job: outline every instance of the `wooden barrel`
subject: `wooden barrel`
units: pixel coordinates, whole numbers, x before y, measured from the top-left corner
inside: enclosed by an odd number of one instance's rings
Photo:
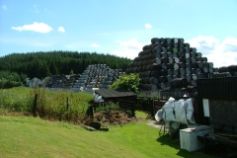
[[[173,74],[171,75],[167,75],[167,81],[170,82],[171,82],[173,78]]]
[[[159,43],[159,39],[157,38],[152,38],[151,41],[152,45]]]
[[[198,52],[199,53],[196,53],[197,58],[200,59],[202,58],[202,54]]]
[[[149,83],[157,85],[155,84],[158,84],[158,79],[155,77],[150,77],[149,79]]]
[[[180,68],[179,70],[180,72],[180,76],[183,78],[185,78],[185,73],[186,75],[185,70],[184,68]]]
[[[155,58],[155,63],[159,65],[161,64],[161,59],[159,58]]]
[[[172,64],[173,64],[173,57],[168,57],[168,61],[170,62],[167,63]]]
[[[191,58],[191,63],[196,63],[196,58],[197,57],[193,56]]]
[[[143,51],[151,51],[151,45],[146,45],[143,47]]]
[[[214,72],[213,63],[208,63],[209,65],[209,72],[212,73]]]
[[[173,74],[173,69],[168,69],[167,74],[168,75],[172,76]]]
[[[185,55],[186,60],[189,60],[190,56],[190,53],[188,52],[186,52]]]
[[[162,63],[161,67],[162,67],[163,70],[167,70],[167,64],[166,63]]]
[[[175,57],[174,60],[177,65],[180,61],[181,60],[177,57]]]
[[[176,71],[179,69],[179,65],[176,63],[175,63],[173,69],[174,67],[175,72]]]
[[[186,73],[186,77],[184,77],[188,80],[186,81],[191,81],[191,76],[187,74]]]
[[[192,80],[196,80],[195,81],[197,80],[197,75],[196,74],[192,74]]]
[[[174,74],[177,78],[179,75],[179,69],[176,70],[175,68],[173,71],[173,76]]]

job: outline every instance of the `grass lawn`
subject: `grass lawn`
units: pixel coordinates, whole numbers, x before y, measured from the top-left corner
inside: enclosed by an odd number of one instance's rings
[[[191,153],[181,150],[179,150],[178,145],[166,137],[158,137],[158,130],[149,126],[143,121],[132,123],[122,126],[111,126],[109,132],[89,132],[77,125],[67,124],[69,123],[48,121],[37,118],[22,116],[0,116],[0,158],[46,158],[72,158],[76,157],[83,158],[100,158],[104,157],[109,158],[172,158],[179,157],[206,158],[209,156],[197,152]]]

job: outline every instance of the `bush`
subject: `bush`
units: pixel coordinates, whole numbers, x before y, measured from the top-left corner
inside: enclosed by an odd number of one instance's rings
[[[119,107],[119,103],[109,102],[103,105],[100,105],[96,107],[96,112],[103,112],[101,111],[108,112],[114,110],[121,110],[120,105]]]
[[[4,71],[0,71],[0,88],[9,88],[21,86],[23,84],[22,80],[24,80],[23,78],[25,77],[21,76],[18,74],[14,72]]]
[[[136,93],[140,90],[139,89],[138,86],[139,88],[140,80],[141,80],[138,74],[133,73],[129,74],[126,74],[119,77],[111,86],[112,89],[119,90],[128,91],[132,91]]]

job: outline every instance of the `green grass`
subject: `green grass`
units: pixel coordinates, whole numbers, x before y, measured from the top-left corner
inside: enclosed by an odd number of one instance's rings
[[[136,112],[135,110],[135,114],[136,118],[140,119],[144,119],[143,120],[147,118],[148,114],[142,111],[137,110]]]
[[[0,113],[16,112],[31,113],[35,102],[35,95],[37,95],[36,108],[37,112],[40,116],[54,119],[67,120],[75,122],[80,122],[85,115],[85,113],[89,105],[89,102],[93,99],[92,95],[84,92],[80,92],[58,91],[53,91],[41,88],[39,89],[26,88],[22,87],[17,88],[3,89],[0,90]]]
[[[0,89],[0,107],[1,109],[5,109],[9,111],[26,112],[30,111],[32,104],[33,104],[32,89],[28,88],[18,87],[16,88],[4,89]]]
[[[63,122],[53,122],[31,117],[19,116],[0,116],[0,158],[32,158],[30,157],[39,158],[72,158],[76,157],[83,158],[135,158],[173,158],[180,157],[205,158],[209,157],[199,152],[191,153],[179,150],[178,145],[166,137],[158,137],[158,133],[157,129],[150,127],[143,121],[131,123],[123,126],[111,126],[109,132],[89,132],[79,126],[74,125]]]

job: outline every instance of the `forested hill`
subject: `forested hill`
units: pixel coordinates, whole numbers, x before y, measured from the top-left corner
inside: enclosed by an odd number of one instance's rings
[[[17,54],[13,54],[5,56],[0,58],[0,71],[6,71],[17,72],[18,74],[22,74],[26,75],[31,78],[36,77],[42,78],[49,75],[58,74],[68,74],[72,72],[75,73],[80,73],[90,64],[106,64],[112,68],[118,68],[125,69],[132,61],[126,58],[121,58],[116,56],[93,53],[83,52],[82,53],[66,51],[52,51],[50,52],[33,52]]]

